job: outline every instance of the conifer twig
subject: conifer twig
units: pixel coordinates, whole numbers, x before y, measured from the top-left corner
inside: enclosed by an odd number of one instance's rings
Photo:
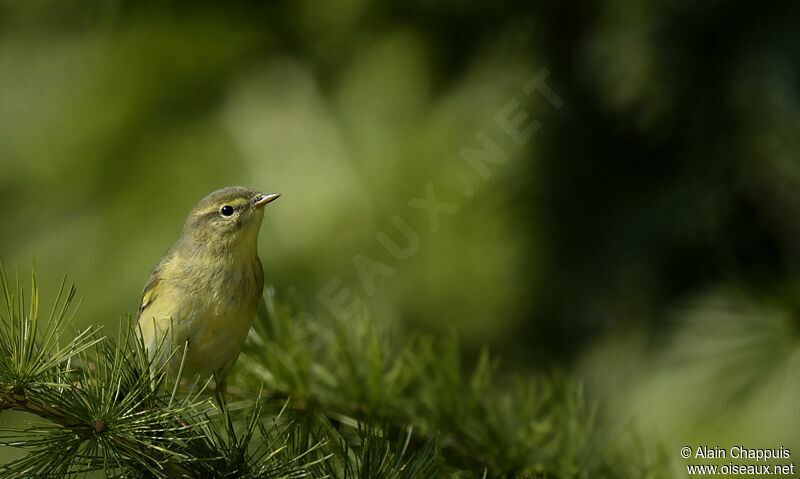
[[[14,391],[0,386],[0,410],[15,410],[30,413],[61,426],[69,428],[82,439],[88,438],[91,433],[102,434],[107,430],[108,425],[102,420],[94,421],[90,424],[67,411],[30,397],[23,393]],[[195,472],[183,465],[169,462],[163,465],[165,477],[176,478],[193,478],[200,477]],[[146,449],[145,445],[117,438],[116,440],[127,448]]]
[[[84,426],[91,429],[91,425],[86,424],[78,418],[66,411],[29,397],[22,392],[16,392],[12,389],[0,387],[0,409],[5,410],[11,409],[31,413],[59,425],[77,430]]]

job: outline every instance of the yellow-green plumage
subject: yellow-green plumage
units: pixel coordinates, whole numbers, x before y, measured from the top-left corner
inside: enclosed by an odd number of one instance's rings
[[[151,359],[156,350],[170,351],[188,344],[184,366],[184,377],[215,375],[222,384],[238,356],[253,320],[263,287],[263,271],[257,251],[258,234],[263,216],[263,206],[279,195],[263,195],[242,187],[229,187],[211,193],[197,204],[189,214],[180,237],[155,266],[143,290],[138,317],[138,326]],[[181,354],[176,354],[169,366],[174,373],[181,364]]]

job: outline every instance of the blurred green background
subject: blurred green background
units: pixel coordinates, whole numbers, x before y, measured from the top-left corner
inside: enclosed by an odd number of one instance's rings
[[[315,295],[334,278],[367,303],[376,320],[397,331],[443,334],[456,330],[469,357],[486,345],[501,355],[505,373],[568,371],[585,381],[590,398],[606,408],[610,427],[633,427],[664,447],[674,463],[683,444],[800,448],[800,293],[800,56],[799,3],[780,0],[760,7],[741,1],[425,2],[198,2],[3,0],[0,7],[0,254],[7,266],[38,264],[45,300],[54,297],[60,277],[67,271],[84,294],[77,325],[102,324],[116,330],[123,314],[134,312],[148,271],[178,236],[187,211],[207,192],[236,183],[284,196],[269,207],[259,243],[266,278],[280,293],[300,296],[312,314],[328,314]],[[484,180],[459,155],[464,147],[479,148],[476,132],[485,132],[509,158],[504,164],[487,163],[492,176]],[[540,127],[523,146],[513,141],[499,126],[494,116],[511,101]],[[419,251],[406,261],[393,258],[375,238],[383,230],[401,246],[404,238],[391,221],[398,214],[419,236]],[[408,207],[432,181],[438,200],[458,205],[455,214],[441,214],[441,228],[433,233],[426,211]],[[376,279],[374,295],[364,289],[351,260],[359,253],[388,266],[393,275]],[[526,94],[522,89],[542,68],[550,72],[546,82],[564,103],[556,109],[539,93]]]

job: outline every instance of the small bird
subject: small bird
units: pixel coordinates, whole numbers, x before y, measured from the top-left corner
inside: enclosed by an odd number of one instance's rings
[[[238,357],[253,320],[263,288],[263,269],[257,251],[258,235],[263,217],[263,207],[278,198],[280,194],[261,194],[239,186],[216,190],[204,198],[190,211],[180,237],[154,267],[144,287],[136,324],[152,362],[157,351],[166,352],[157,362],[176,350],[168,369],[175,375],[183,362],[183,378],[215,376],[217,388],[224,394],[227,376]]]

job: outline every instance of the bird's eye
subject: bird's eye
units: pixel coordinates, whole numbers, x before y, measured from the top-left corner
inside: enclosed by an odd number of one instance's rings
[[[224,205],[220,210],[221,215],[227,217],[232,215],[234,211],[233,207],[229,205]]]

